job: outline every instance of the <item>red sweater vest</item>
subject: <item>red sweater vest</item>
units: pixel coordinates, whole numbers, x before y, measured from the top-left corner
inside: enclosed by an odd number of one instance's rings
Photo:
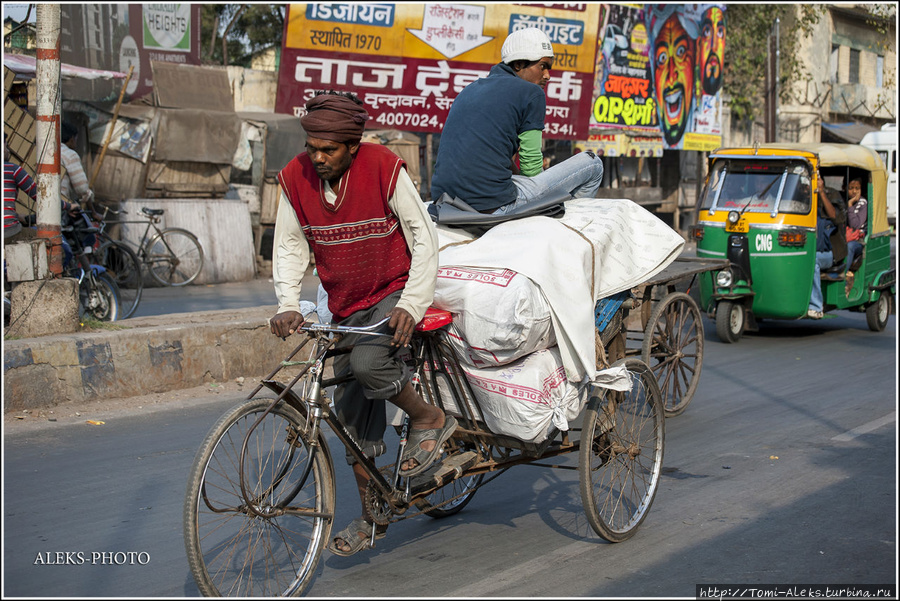
[[[375,305],[391,293],[404,287],[408,277],[411,257],[397,217],[389,210],[388,201],[394,193],[401,168],[406,168],[405,162],[382,145],[362,143],[349,169],[342,176],[334,206],[329,205],[324,199],[324,183],[319,177],[306,153],[298,154],[278,175],[280,184],[296,213],[303,231],[315,256],[319,278],[328,294],[328,305],[337,322],[358,311]]]

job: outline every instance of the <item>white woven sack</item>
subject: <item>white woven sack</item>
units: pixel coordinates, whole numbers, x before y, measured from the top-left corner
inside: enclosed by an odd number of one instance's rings
[[[545,349],[557,344],[551,321],[550,307],[540,289],[527,277],[507,269],[486,269],[447,266],[439,268],[433,306],[454,313],[449,339],[462,360],[469,365],[480,368],[505,365],[535,351]]]
[[[534,352],[519,360],[504,366],[479,369],[468,366],[462,366],[481,410],[481,420],[490,432],[513,437],[528,442],[539,443],[544,441],[553,426],[562,431],[569,430],[568,421],[576,418],[581,411],[585,397],[567,380],[558,349],[553,347]],[[450,413],[459,416],[459,410],[451,403],[447,403],[444,408]],[[440,384],[445,401],[450,397],[449,392]]]

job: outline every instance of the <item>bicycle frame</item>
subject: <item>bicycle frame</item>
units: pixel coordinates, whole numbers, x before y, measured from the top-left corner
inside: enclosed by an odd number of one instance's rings
[[[317,325],[300,326],[307,336],[245,399],[220,418],[203,442],[194,461],[185,500],[184,527],[188,561],[202,593],[207,595],[298,594],[310,583],[336,516],[334,462],[323,432],[323,421],[369,478],[362,500],[364,514],[372,529],[367,545],[373,547],[380,527],[423,514],[434,519],[454,515],[468,504],[476,490],[517,464],[578,470],[581,499],[591,528],[610,543],[630,539],[645,518],[658,488],[663,455],[664,419],[661,394],[651,369],[638,358],[621,358],[611,367],[628,369],[630,390],[597,392],[586,399],[579,439],[570,442],[568,432],[552,431],[538,444],[488,432],[480,405],[444,328],[453,320],[448,312],[431,313],[417,326],[412,341],[412,355],[401,360],[415,367],[413,381],[425,399],[457,418],[458,428],[441,449],[443,459],[418,477],[404,478],[398,474],[410,425],[408,415],[403,424],[396,463],[379,468],[354,439],[325,396],[325,389],[351,380],[350,373],[325,374],[326,360],[352,351],[351,345],[337,347],[344,334],[392,336],[375,331],[381,324],[363,328]],[[536,462],[541,459],[578,450],[578,466]],[[301,367],[286,383],[274,379],[287,366]],[[274,401],[269,394],[255,397],[264,388],[276,394]],[[306,348],[306,360],[293,360]],[[443,404],[452,397],[454,407]],[[333,554],[344,554],[330,545]]]
[[[357,462],[361,465],[384,498],[395,508],[406,504],[405,500],[397,496],[396,481],[392,486],[379,470],[373,459],[368,458],[362,449],[345,427],[329,409],[329,404],[321,393],[323,389],[338,385],[353,379],[352,375],[324,379],[325,362],[338,355],[352,352],[352,347],[337,349],[333,348],[342,335],[350,333],[378,336],[392,336],[375,331],[389,320],[385,319],[373,325],[359,328],[313,324],[306,324],[300,328],[308,333],[308,337],[270,374],[262,380],[260,384],[247,398],[253,398],[264,386],[278,395],[247,433],[241,455],[241,464],[243,464],[247,441],[255,428],[278,403],[286,402],[307,419],[307,431],[305,437],[312,448],[317,444],[319,433],[319,422],[324,421]],[[315,341],[316,347],[303,369],[286,385],[274,380],[274,376],[285,367],[297,364],[290,361],[311,341]],[[292,388],[311,371],[312,376],[310,385],[298,395]],[[242,493],[247,501],[251,500],[242,482]],[[325,333],[338,335],[327,339],[321,335]],[[248,502],[248,506],[256,514],[253,504]]]
[[[404,488],[398,488],[400,477],[396,468],[389,481],[379,469],[374,460],[366,456],[363,450],[332,411],[321,390],[352,380],[352,375],[324,378],[325,362],[338,355],[349,353],[353,347],[334,348],[343,334],[391,335],[375,332],[385,321],[362,328],[315,324],[300,326],[309,335],[273,372],[266,376],[249,396],[248,401],[265,387],[277,395],[247,434],[241,458],[242,466],[246,443],[255,427],[281,402],[287,403],[308,420],[304,437],[311,447],[317,444],[320,422],[324,421],[348,452],[362,467],[394,514],[402,514],[417,500],[425,497],[449,482],[439,481],[422,489],[411,490],[411,480],[407,480]],[[454,350],[442,338],[442,331],[416,331],[413,345],[416,368],[413,381],[416,386],[424,384],[422,392],[427,401],[445,410],[447,405],[438,385],[438,377],[446,377],[455,405],[461,414],[460,424],[450,441],[469,443],[481,451],[479,462],[462,472],[457,472],[457,477],[472,476],[494,472],[496,477],[514,465],[523,464],[539,465],[534,460],[579,451],[580,440],[570,441],[568,432],[548,436],[543,443],[535,444],[492,433],[482,428],[475,416],[481,414],[481,409],[462,370]],[[287,384],[274,380],[275,375],[285,367],[305,364],[302,370]],[[291,361],[311,340],[315,340],[316,348],[305,362]],[[402,426],[398,458],[402,455],[409,427],[407,418]],[[309,385],[298,394],[292,388],[307,375],[311,376]],[[424,364],[431,365],[430,375],[423,383],[418,376]],[[252,512],[253,501],[242,485],[242,492]],[[553,465],[565,469],[577,469],[577,467]],[[337,334],[327,339],[323,334]],[[493,477],[479,485],[492,481]]]
[[[104,233],[107,225],[131,224],[144,224],[146,225],[140,241],[137,246],[138,250],[141,254],[143,259],[145,252],[145,247],[150,238],[149,234],[151,226],[156,234],[161,234],[162,230],[158,226],[160,219],[158,215],[148,215],[146,220],[141,219],[108,221],[105,220],[106,213],[111,211],[116,214],[123,213],[124,211],[112,211],[109,207],[105,207],[104,219],[101,222],[101,234],[109,238],[108,234]]]

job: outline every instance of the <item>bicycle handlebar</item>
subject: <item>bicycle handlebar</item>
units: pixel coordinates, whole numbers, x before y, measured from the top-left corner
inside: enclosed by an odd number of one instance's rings
[[[344,326],[333,324],[305,323],[298,328],[306,332],[353,334],[366,334],[376,336],[389,337],[393,337],[393,334],[389,333],[376,332],[376,330],[389,322],[390,317],[387,317],[382,320],[368,326]]]

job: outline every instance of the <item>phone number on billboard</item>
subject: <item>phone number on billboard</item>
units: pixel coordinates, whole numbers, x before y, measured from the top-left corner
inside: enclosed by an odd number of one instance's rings
[[[569,123],[547,122],[544,127],[544,134],[551,135],[574,135],[575,132],[573,124]]]
[[[436,115],[432,115],[416,113],[396,112],[385,112],[378,115],[375,119],[376,122],[384,126],[393,127],[402,127],[407,126],[411,127],[436,128],[442,128],[443,125]]]

